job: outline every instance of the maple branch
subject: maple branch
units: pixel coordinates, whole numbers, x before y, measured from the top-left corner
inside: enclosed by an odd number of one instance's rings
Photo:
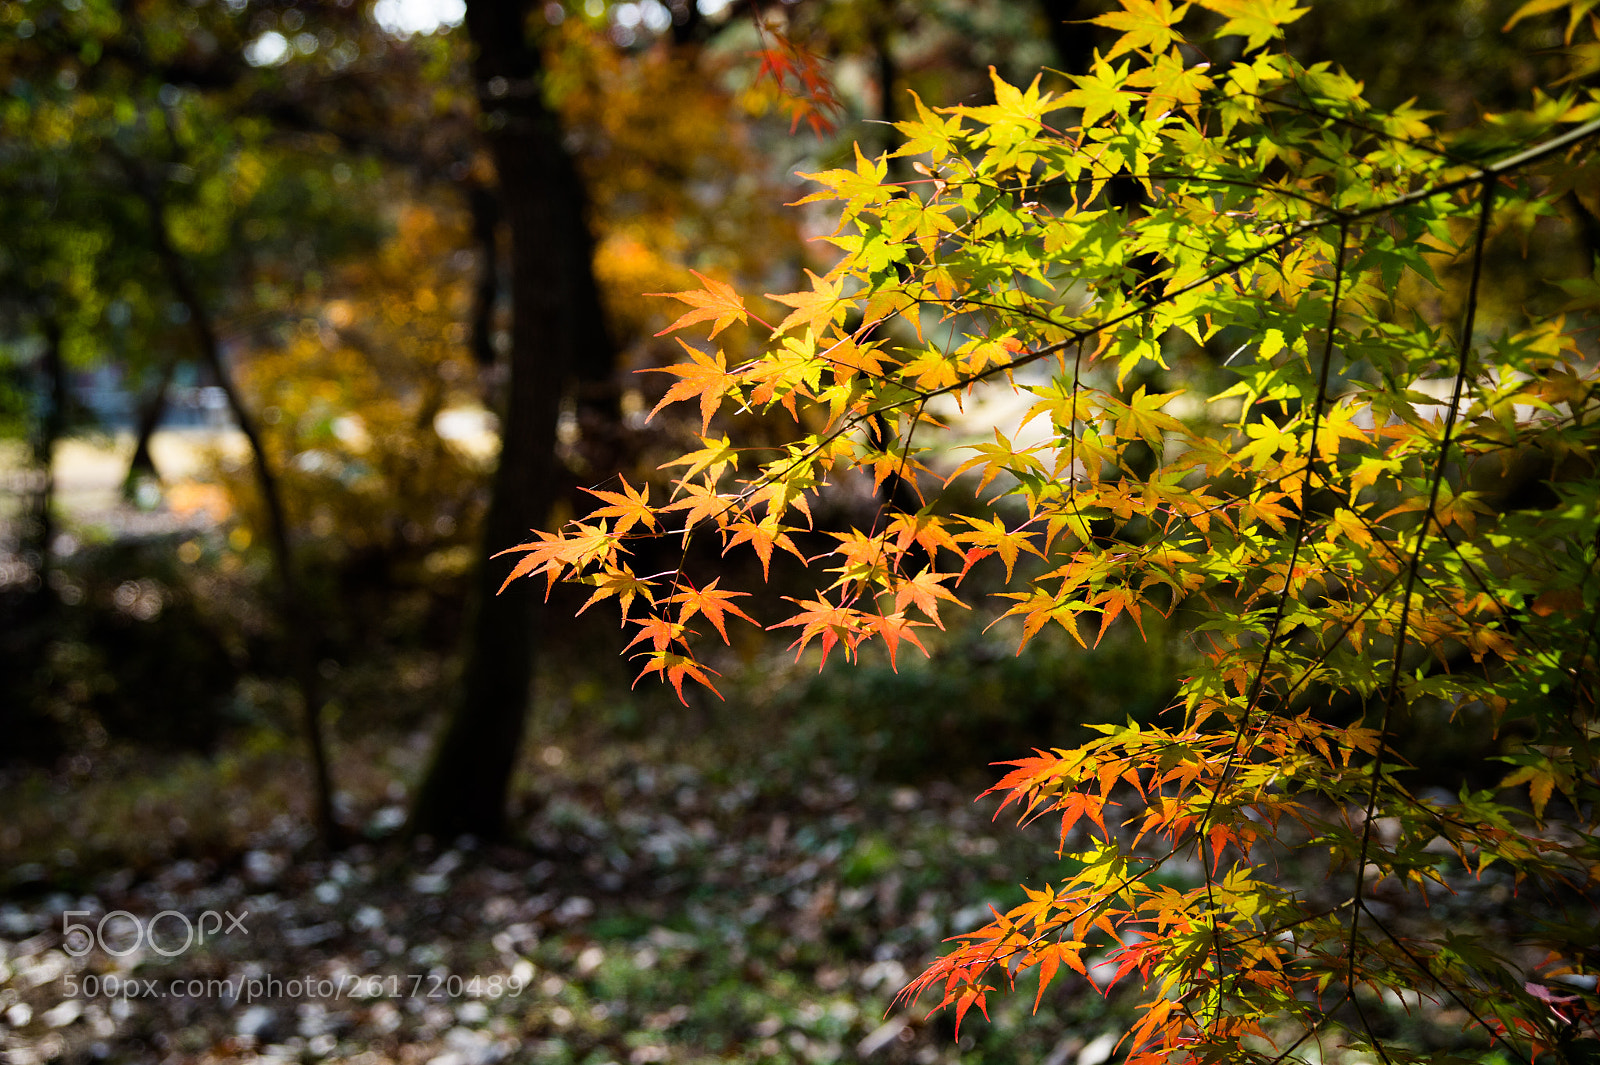
[[[1324,226],[1337,223],[1346,225],[1385,214],[1406,206],[1485,182],[1490,178],[1511,172],[1600,134],[1600,119],[1595,119],[1548,141],[1519,153],[1499,163],[1489,165],[1464,178],[1444,182],[1367,207],[1349,211],[1330,210],[1328,215],[1294,224],[1280,237],[1235,259],[1228,260],[1199,279],[1165,294],[1159,299],[1142,303],[1103,321],[1076,331],[1072,336],[1019,357],[1006,364],[987,368],[964,380],[926,393],[930,397],[945,394],[1060,352],[1072,344],[1130,320],[1188,293],[1207,285]]]
[[[1483,262],[1493,205],[1495,181],[1485,176],[1480,184],[1480,207],[1464,319],[1459,340],[1458,364],[1429,494],[1405,584],[1391,670],[1368,798],[1354,880],[1353,896],[1358,904],[1352,911],[1349,945],[1348,982],[1354,983],[1360,916],[1365,907],[1361,902],[1377,797],[1383,777],[1383,765],[1392,716],[1398,699],[1403,657],[1414,588],[1421,565],[1422,550],[1431,524],[1435,522],[1438,497],[1443,482],[1462,392],[1469,368]],[[1600,122],[1594,122],[1594,131],[1600,131]],[[1522,157],[1535,158],[1529,152]]]
[[[1339,230],[1339,240],[1316,394],[1313,403],[1305,474],[1300,484],[1300,503],[1289,561],[1284,574],[1284,582],[1268,632],[1261,658],[1236,726],[1230,752],[1196,831],[1202,858],[1202,868],[1209,900],[1212,904],[1213,948],[1219,970],[1223,963],[1220,951],[1220,931],[1216,928],[1213,869],[1203,860],[1210,841],[1206,831],[1215,810],[1218,799],[1239,757],[1244,736],[1264,684],[1267,671],[1289,603],[1294,597],[1293,582],[1302,544],[1305,540],[1308,521],[1308,489],[1319,458],[1318,429],[1327,392],[1343,284],[1349,223],[1341,223]],[[1219,859],[1213,848],[1212,861]],[[1217,1009],[1221,1009],[1220,995]]]
[[[1419,971],[1436,985],[1460,1008],[1464,1011],[1482,1028],[1489,1033],[1492,1040],[1496,1040],[1526,1065],[1531,1065],[1530,1059],[1524,1055],[1505,1036],[1496,1034],[1493,1026],[1486,1021],[1448,984],[1435,975],[1425,960],[1419,957],[1374,914],[1363,903],[1361,907],[1375,926],[1416,966]]]
[[[1307,105],[1293,103],[1286,100],[1257,93],[1239,90],[1239,95],[1271,103],[1277,106],[1307,114],[1366,133],[1383,140],[1396,141],[1414,147],[1450,161],[1468,165],[1472,162],[1441,146],[1429,144],[1417,138],[1374,128],[1363,123]]]

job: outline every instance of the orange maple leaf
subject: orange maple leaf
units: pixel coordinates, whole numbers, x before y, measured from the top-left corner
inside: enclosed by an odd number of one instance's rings
[[[822,68],[820,57],[796,45],[772,26],[762,27],[758,20],[757,29],[764,39],[763,29],[776,37],[776,47],[765,48],[752,54],[761,61],[755,79],[757,83],[770,76],[782,99],[784,109],[791,115],[791,136],[803,118],[818,137],[834,132],[838,118],[843,112],[843,105]]]
[[[822,646],[822,661],[819,665],[819,671],[826,662],[831,649],[842,641],[848,655],[860,641],[864,624],[869,620],[862,612],[849,607],[832,604],[823,599],[804,601],[785,596],[785,599],[801,607],[802,611],[788,620],[768,626],[769,630],[784,627],[802,627],[802,633],[790,647],[797,647],[797,659],[814,637],[820,639]]]
[[[959,1031],[961,1023],[972,1005],[976,1004],[986,1020],[989,1020],[986,1008],[986,992],[989,988],[972,988],[963,992],[956,1001],[956,1012],[955,1037],[959,1041]]]
[[[673,385],[647,416],[647,422],[664,407],[672,403],[698,396],[703,420],[702,434],[708,432],[710,419],[717,411],[724,397],[738,382],[738,376],[728,372],[723,352],[719,349],[713,357],[694,349],[679,338],[678,342],[691,357],[692,362],[663,367],[649,367],[636,372],[659,372],[677,375],[683,379]]]
[[[895,538],[898,550],[905,551],[913,542],[921,547],[927,554],[930,561],[934,560],[938,549],[942,547],[959,554],[961,548],[946,529],[942,518],[924,511],[920,511],[914,514],[904,513],[896,514],[889,522],[886,534]]]
[[[661,336],[705,320],[714,320],[710,338],[715,338],[719,332],[736,321],[744,323],[749,320],[742,298],[729,284],[709,278],[691,269],[692,274],[703,283],[705,289],[674,292],[645,293],[646,296],[672,298],[688,304],[691,308],[670,325],[654,335]]]
[[[649,602],[654,603],[653,591],[648,581],[638,578],[631,570],[624,567],[607,566],[603,572],[580,579],[585,583],[594,585],[596,590],[575,613],[581,614],[597,602],[614,596],[618,598],[622,623],[626,624],[629,620],[628,612],[635,597],[641,595]]]
[[[658,469],[667,469],[677,466],[687,466],[691,468],[683,475],[685,481],[703,471],[706,475],[706,485],[714,486],[722,474],[729,467],[738,470],[738,452],[731,444],[727,435],[715,439],[705,436],[699,438],[705,446],[701,449],[684,455],[677,459],[661,464]]]
[[[908,602],[920,609],[940,630],[944,628],[938,612],[938,600],[943,599],[955,603],[959,606],[967,607],[951,592],[939,583],[950,578],[955,574],[935,573],[930,569],[925,569],[914,578],[903,580],[894,586],[896,611],[901,611]]]
[[[668,651],[657,651],[648,653],[648,663],[635,680],[634,685],[645,676],[651,673],[660,673],[664,679],[672,684],[681,703],[688,705],[683,690],[683,682],[686,677],[700,683],[719,698],[723,698],[710,680],[710,676],[716,676],[720,674],[689,657]]]
[[[1034,1006],[1035,1014],[1042,1002],[1042,996],[1054,977],[1061,961],[1065,960],[1071,968],[1087,978],[1088,972],[1081,958],[1081,950],[1088,944],[1078,941],[1062,941],[1045,946],[1039,951],[1038,960],[1040,971],[1039,985]]]
[[[824,326],[832,322],[836,311],[841,308],[841,294],[838,284],[818,276],[806,268],[806,273],[811,281],[814,291],[783,294],[767,293],[768,298],[795,309],[774,328],[774,336],[786,332],[792,325],[803,324],[820,334],[819,322]]]
[[[640,625],[641,631],[625,646],[624,651],[642,641],[649,640],[656,654],[663,653],[674,642],[682,642],[685,629],[681,623],[675,623],[659,616],[651,616],[635,622]]]
[[[614,534],[620,536],[637,523],[642,523],[651,529],[657,526],[655,511],[649,506],[649,484],[644,485],[640,491],[633,491],[624,478],[619,478],[623,493],[584,488],[584,491],[612,505],[596,509],[587,516],[592,519],[611,515],[618,519],[613,530]]]
[[[726,527],[728,516],[737,501],[736,497],[722,495],[709,488],[692,482],[677,482],[685,496],[661,508],[662,512],[685,510],[683,533],[687,535],[696,525],[707,519],[714,519],[719,527]]]
[[[788,535],[772,519],[765,519],[759,523],[746,519],[732,524],[729,528],[731,534],[723,554],[743,542],[749,542],[762,562],[764,579],[769,576],[771,558],[774,546],[781,547],[806,563],[810,561],[795,545]]]
[[[902,639],[914,645],[928,658],[928,650],[911,630],[915,626],[923,626],[928,623],[912,621],[905,618],[903,613],[898,611],[889,615],[865,615],[863,622],[868,632],[882,637],[887,647],[891,662],[891,668],[897,673],[897,653],[899,644]]]
[[[726,643],[730,642],[725,626],[724,615],[731,614],[752,624],[758,624],[755,620],[729,601],[734,597],[747,596],[747,592],[725,591],[717,588],[720,577],[713,580],[702,589],[680,586],[681,590],[668,598],[667,602],[683,604],[677,622],[683,626],[697,613],[703,614],[714,626]]]
[[[617,543],[617,534],[607,529],[603,521],[593,526],[574,521],[571,533],[551,533],[535,530],[538,540],[523,543],[496,553],[493,557],[519,552],[524,553],[500,587],[499,592],[521,577],[542,573],[548,577],[546,599],[554,584],[569,569],[580,571],[594,563],[608,564],[621,549]]]
[[[961,519],[973,527],[970,531],[957,534],[954,538],[958,541],[974,544],[964,555],[963,578],[976,562],[998,552],[1006,567],[1006,577],[1008,582],[1012,579],[1013,569],[1021,551],[1025,550],[1042,558],[1042,554],[1031,541],[1035,534],[1021,529],[1009,531],[999,517],[989,520],[960,515]]]

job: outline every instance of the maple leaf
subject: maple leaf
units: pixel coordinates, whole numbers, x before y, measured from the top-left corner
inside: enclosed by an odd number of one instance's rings
[[[956,1011],[955,1038],[959,1040],[959,1032],[962,1021],[969,1010],[975,1003],[987,1022],[988,1018],[985,992],[991,988],[975,988],[964,991],[956,1001]]]
[[[901,580],[893,586],[895,611],[902,611],[908,603],[917,606],[940,630],[944,628],[938,612],[938,600],[942,598],[966,609],[966,604],[940,583],[956,575],[947,573],[936,573],[929,569],[925,569],[914,578]]]
[[[628,612],[635,597],[641,595],[649,602],[654,603],[653,589],[648,581],[638,578],[631,570],[617,567],[608,567],[601,573],[582,578],[583,583],[594,585],[596,590],[575,613],[581,614],[596,602],[613,596],[618,597],[622,623],[629,622]]]
[[[914,514],[898,513],[888,523],[885,535],[895,540],[897,550],[902,553],[914,543],[923,549],[931,562],[935,559],[938,549],[942,547],[959,554],[961,549],[952,536],[944,527],[944,521],[938,516],[923,510]]]
[[[1123,32],[1105,58],[1110,60],[1127,51],[1142,49],[1154,54],[1164,52],[1170,44],[1183,42],[1184,38],[1173,27],[1182,20],[1189,7],[1187,2],[1174,11],[1170,0],[1119,0],[1124,10],[1102,14],[1088,21]]]
[[[1044,946],[1035,957],[1040,969],[1039,985],[1033,1011],[1037,1013],[1045,991],[1052,981],[1062,961],[1066,962],[1068,966],[1087,979],[1089,975],[1081,957],[1081,951],[1088,943],[1077,941],[1062,941]]]
[[[714,520],[719,527],[726,527],[730,513],[738,503],[737,496],[725,496],[710,488],[691,482],[677,482],[684,496],[660,508],[664,512],[685,510],[683,531],[686,536],[697,525],[708,518]]]
[[[717,586],[721,578],[715,578],[702,589],[680,585],[681,590],[668,598],[666,602],[682,604],[677,622],[681,625],[686,625],[696,613],[701,613],[712,623],[727,645],[730,641],[725,627],[724,614],[731,614],[752,624],[759,624],[729,600],[735,597],[748,596],[746,592],[720,590]]]
[[[1021,616],[1023,620],[1023,636],[1018,649],[1019,655],[1029,642],[1052,619],[1065,628],[1078,644],[1087,649],[1088,645],[1084,640],[1078,628],[1075,615],[1087,608],[1080,602],[1065,599],[1036,587],[1032,592],[999,593],[1004,597],[1018,600],[1018,605],[1008,610],[1006,616]]]
[[[997,427],[994,431],[995,443],[960,445],[961,449],[978,451],[978,455],[964,462],[953,471],[947,479],[948,484],[970,469],[982,466],[984,471],[976,491],[980,492],[1000,473],[1025,471],[1043,476],[1046,470],[1033,453],[1045,447],[1041,444],[1019,450]]]
[[[1528,784],[1531,804],[1536,819],[1542,820],[1545,808],[1552,794],[1560,783],[1562,791],[1567,791],[1567,782],[1549,758],[1540,758],[1531,764],[1523,765],[1500,781],[1498,788],[1508,788],[1524,783]]]
[[[721,693],[716,689],[710,678],[721,674],[689,657],[669,651],[654,651],[648,653],[646,666],[635,679],[634,686],[644,677],[652,673],[660,673],[667,682],[671,683],[681,703],[688,706],[683,689],[683,682],[686,678],[694,680],[722,699]]]
[[[797,206],[813,202],[838,199],[847,201],[845,215],[853,214],[868,203],[884,203],[898,196],[898,188],[884,184],[887,176],[887,162],[881,157],[874,161],[864,156],[858,143],[854,145],[856,170],[837,169],[815,173],[800,172],[798,176],[825,186],[825,191],[814,192],[789,206]]]
[[[1046,930],[1054,913],[1058,907],[1058,897],[1055,889],[1047,885],[1041,889],[1032,889],[1023,884],[1023,890],[1028,900],[1008,911],[1006,917],[1021,927],[1031,925],[1036,935]]]
[[[902,639],[917,647],[927,658],[928,650],[911,630],[915,626],[925,625],[926,623],[907,620],[900,611],[887,615],[865,615],[864,623],[868,633],[883,638],[889,653],[892,671],[897,672],[897,653],[899,644]]]
[[[519,552],[524,553],[500,587],[497,594],[521,577],[542,573],[547,576],[546,600],[555,582],[570,570],[580,571],[593,564],[608,564],[620,549],[617,534],[607,528],[603,520],[595,526],[577,522],[571,523],[571,532],[551,533],[535,530],[538,540],[523,543],[496,553],[493,557]]]
[[[738,454],[726,434],[716,439],[701,435],[699,439],[705,446],[700,450],[692,452],[658,466],[657,469],[667,469],[678,466],[690,466],[684,476],[685,481],[705,470],[707,486],[715,485],[725,470],[738,468]]]
[[[1071,75],[1071,79],[1077,87],[1063,94],[1061,98],[1064,103],[1083,108],[1082,126],[1089,127],[1109,112],[1125,118],[1131,105],[1139,98],[1137,94],[1125,90],[1127,79],[1127,63],[1115,68],[1096,54],[1096,62],[1087,76]]]
[[[1117,403],[1115,416],[1116,434],[1119,438],[1130,439],[1136,437],[1143,439],[1153,449],[1160,449],[1165,432],[1182,432],[1184,427],[1176,418],[1161,412],[1161,408],[1181,394],[1183,390],[1161,394],[1146,394],[1145,387],[1141,384],[1125,407]]]
[[[976,545],[965,552],[962,579],[975,563],[991,554],[999,554],[1006,565],[1007,581],[1011,580],[1015,563],[1021,551],[1025,550],[1040,557],[1044,557],[1031,541],[1036,534],[1019,529],[1015,531],[1007,530],[1001,518],[986,519],[960,515],[961,519],[973,527],[970,531],[956,534],[955,540]]]
[[[884,353],[872,344],[859,344],[852,338],[846,337],[839,340],[819,355],[832,366],[834,381],[839,384],[846,384],[858,375],[873,377],[882,377]]]
[[[748,366],[741,378],[742,383],[750,387],[749,402],[754,406],[765,406],[777,398],[798,420],[798,411],[795,404],[796,394],[807,395],[819,386],[824,363],[814,355],[813,333],[807,332],[803,340],[786,337],[782,349]]]
[[[791,115],[790,134],[794,133],[803,118],[816,136],[832,134],[843,111],[843,105],[822,67],[822,61],[817,55],[795,44],[778,30],[770,26],[758,27],[759,32],[772,34],[777,38],[776,47],[762,49],[753,55],[761,61],[755,79],[757,83],[769,76],[782,99],[784,109]]]
[[[738,374],[728,373],[724,353],[719,349],[713,358],[691,347],[678,338],[678,342],[691,357],[691,362],[662,367],[649,367],[636,372],[661,372],[679,376],[683,379],[674,384],[646,417],[647,422],[664,407],[672,403],[698,396],[703,420],[701,434],[708,432],[710,419],[717,411],[725,395],[738,384]]]
[[[1247,36],[1246,53],[1262,47],[1270,40],[1281,35],[1281,27],[1297,20],[1308,12],[1309,8],[1295,6],[1298,0],[1195,0],[1203,7],[1229,19],[1217,32],[1219,36]]]
[[[900,368],[899,372],[902,377],[914,379],[916,390],[923,392],[933,392],[953,386],[960,380],[955,361],[936,348],[927,348]]]
[[[834,585],[862,585],[884,583],[888,580],[890,548],[884,538],[875,534],[870,535],[854,529],[844,533],[832,532],[826,534],[840,540],[839,544],[829,555],[842,560],[842,564],[831,571],[842,574]]]
[[[1118,615],[1125,609],[1134,620],[1143,637],[1142,619],[1140,607],[1141,600],[1138,594],[1124,587],[1114,587],[1099,593],[1092,598],[1089,605],[1102,607],[1102,617],[1100,629],[1093,646],[1097,647]]]
[[[615,515],[617,521],[613,529],[614,535],[622,536],[635,524],[640,523],[654,529],[657,525],[656,513],[649,505],[649,484],[644,485],[639,492],[632,491],[625,478],[618,477],[623,489],[621,493],[586,488],[582,490],[612,505],[596,509],[588,515],[590,519]]]
[[[703,283],[704,289],[675,292],[644,293],[648,296],[678,299],[692,308],[655,335],[659,337],[702,321],[713,320],[710,338],[714,338],[724,329],[736,321],[744,323],[749,320],[742,298],[730,285],[705,276],[697,271],[689,271]]]
[[[1150,86],[1146,101],[1146,117],[1150,118],[1160,113],[1181,108],[1194,118],[1204,91],[1213,87],[1215,81],[1206,73],[1210,64],[1204,63],[1188,66],[1177,48],[1161,57],[1150,67],[1133,72],[1127,80],[1130,85]],[[1174,279],[1174,288],[1182,279]]]
[[[797,649],[797,660],[812,639],[821,639],[822,659],[819,670],[825,665],[832,648],[843,641],[848,656],[861,639],[863,627],[871,617],[853,608],[830,603],[823,599],[804,601],[785,596],[786,600],[794,603],[802,608],[801,612],[787,620],[768,626],[769,630],[784,627],[802,627],[802,633],[789,647]]]
[[[777,523],[772,518],[765,518],[759,523],[746,519],[732,523],[729,527],[730,538],[724,549],[724,555],[737,544],[748,542],[762,561],[764,578],[769,577],[770,563],[774,547],[780,547],[794,555],[803,562],[809,561]]]
[[[664,652],[675,642],[682,643],[685,630],[684,624],[672,622],[662,617],[653,615],[636,622],[642,630],[623,648],[626,650],[647,639],[656,653]]]
[[[819,322],[823,327],[832,323],[836,316],[842,317],[845,309],[841,301],[841,294],[839,285],[815,274],[807,268],[805,272],[811,280],[813,291],[787,294],[767,294],[768,298],[795,309],[773,329],[774,337],[786,332],[792,325],[803,324],[820,334]]]

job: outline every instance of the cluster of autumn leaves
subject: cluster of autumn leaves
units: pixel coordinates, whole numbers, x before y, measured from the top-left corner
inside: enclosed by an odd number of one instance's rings
[[[731,285],[704,276],[670,331],[755,321],[772,331],[770,347],[741,361],[689,345],[658,405],[697,404],[701,447],[679,458],[665,501],[624,482],[583,519],[518,546],[511,576],[580,581],[619,605],[647,674],[712,687],[714,672],[695,652],[693,623],[703,618],[725,642],[748,593],[682,571],[636,574],[627,550],[635,538],[716,536],[724,553],[748,547],[767,571],[780,550],[831,578],[769,627],[799,629],[798,650],[916,645],[980,562],[997,556],[1022,646],[1052,621],[1088,647],[1120,620],[1178,619],[1187,669],[1171,725],[1104,724],[1090,743],[1021,760],[994,788],[1025,817],[1061,816],[1060,848],[1076,871],[969,934],[906,989],[965,1015],[1023,972],[1036,972],[1040,997],[1064,969],[1089,979],[1094,956],[1108,955],[1111,985],[1137,974],[1148,996],[1128,1044],[1129,1061],[1284,1059],[1326,1042],[1378,1046],[1367,1012],[1383,989],[1430,995],[1521,1054],[1573,1037],[1541,1011],[1547,996],[1496,990],[1582,972],[1583,957],[1552,942],[1536,975],[1527,959],[1542,943],[1530,929],[1504,954],[1461,948],[1462,931],[1412,920],[1404,935],[1369,902],[1380,883],[1421,896],[1497,865],[1560,901],[1600,880],[1593,854],[1590,661],[1598,500],[1581,462],[1594,440],[1595,358],[1579,334],[1600,290],[1581,276],[1564,283],[1568,304],[1494,305],[1481,280],[1499,239],[1494,211],[1528,237],[1591,159],[1600,94],[1569,88],[1526,115],[1486,123],[1488,166],[1465,162],[1409,107],[1379,112],[1351,79],[1269,48],[1301,10],[1290,0],[1200,0],[1239,58],[1213,66],[1179,29],[1191,5],[1128,0],[1098,21],[1124,35],[1062,94],[995,82],[995,105],[928,110],[898,126],[918,178],[891,181],[886,158],[808,176],[840,210],[837,264],[806,292],[768,297],[791,310],[776,326],[758,317]],[[1394,733],[1401,722],[1482,713],[1533,721],[1500,788],[1432,800],[1409,788]],[[812,558],[799,547],[818,494],[853,479],[880,501],[867,527],[825,532],[836,544]],[[949,461],[965,403],[1005,389],[1026,397],[1015,425]],[[1554,505],[1498,516],[1491,477],[1527,457],[1548,462]],[[724,415],[778,408],[794,420],[794,438],[777,448],[741,448],[715,424]],[[1330,904],[1268,865],[1310,838],[1343,884]],[[1544,830],[1549,804],[1568,803],[1560,838]],[[1388,1060],[1422,1060],[1428,1050],[1392,1045]],[[1324,706],[1355,706],[1354,721],[1329,721]]]

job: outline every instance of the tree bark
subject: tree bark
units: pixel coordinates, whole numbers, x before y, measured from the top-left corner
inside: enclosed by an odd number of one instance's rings
[[[473,68],[510,239],[511,352],[502,423],[502,450],[494,481],[469,619],[461,699],[444,726],[416,799],[409,830],[447,840],[466,833],[490,838],[505,834],[508,796],[524,731],[543,607],[538,590],[525,582],[497,595],[508,566],[489,557],[522,541],[547,519],[556,487],[555,435],[563,397],[570,381],[609,375],[615,356],[605,331],[592,270],[593,242],[585,220],[585,196],[572,160],[564,148],[558,120],[543,103],[543,62],[527,21],[533,6],[520,0],[468,0],[465,24],[476,51]]]
[[[495,191],[475,183],[467,187],[466,195],[473,222],[473,238],[479,253],[478,276],[474,284],[469,343],[469,349],[475,362],[481,367],[491,366],[496,361],[493,337],[495,304],[498,296],[500,278],[498,233],[500,218],[499,204]]]

